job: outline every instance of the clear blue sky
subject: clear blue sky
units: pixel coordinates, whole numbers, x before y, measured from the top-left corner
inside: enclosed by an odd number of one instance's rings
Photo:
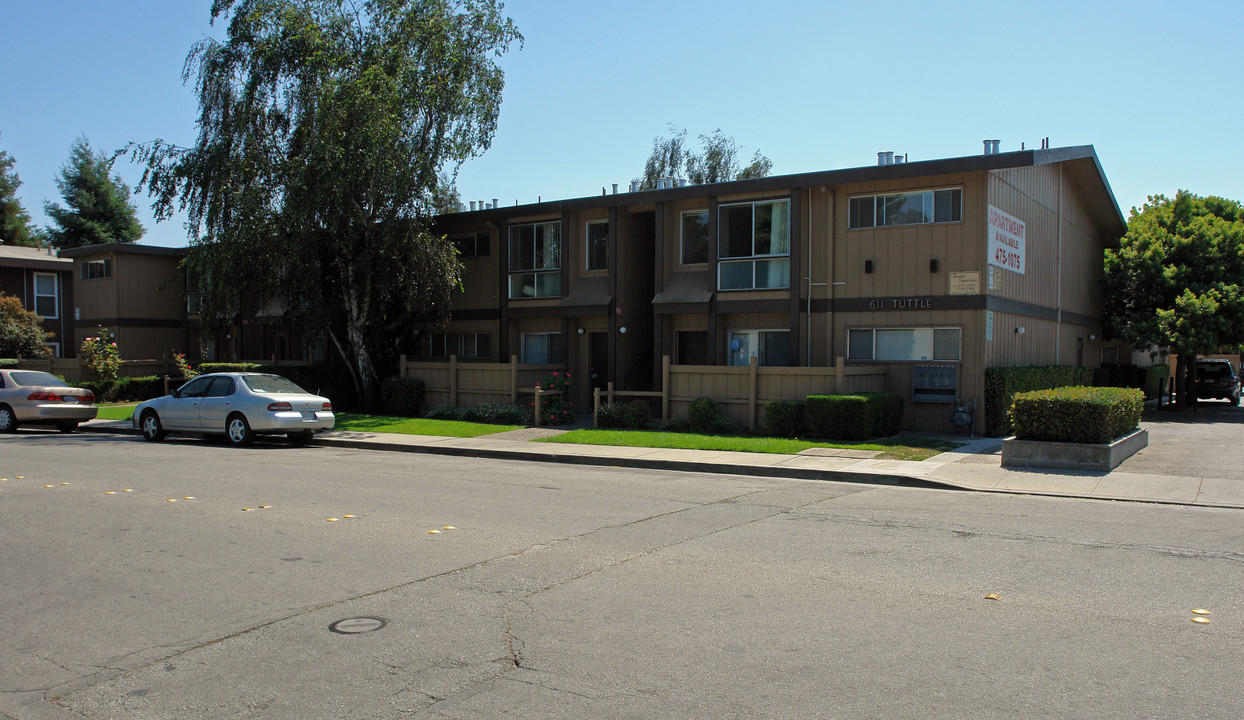
[[[875,164],[877,151],[893,150],[917,160],[978,154],[984,138],[1000,138],[1005,152],[1049,138],[1054,146],[1094,144],[1124,214],[1151,195],[1184,189],[1244,201],[1244,104],[1237,86],[1244,66],[1244,3],[1184,1],[915,2],[871,3],[801,0],[767,4],[729,0],[513,0],[505,8],[525,36],[525,46],[502,59],[507,79],[500,125],[491,150],[463,166],[457,183],[465,201],[498,198],[504,204],[594,195],[611,182],[625,185],[640,173],[653,139],[673,123],[693,136],[720,128],[750,153],[758,148],[772,159],[774,175]],[[0,147],[16,158],[24,206],[42,226],[44,200],[61,201],[54,181],[74,138],[85,134],[95,148],[109,151],[153,137],[188,145],[196,136],[197,99],[179,75],[192,42],[222,29],[208,25],[210,0],[3,0],[0,4]],[[187,241],[179,219],[155,225],[146,196],[135,197],[150,244],[185,245]],[[142,172],[122,159],[115,168],[133,187]]]

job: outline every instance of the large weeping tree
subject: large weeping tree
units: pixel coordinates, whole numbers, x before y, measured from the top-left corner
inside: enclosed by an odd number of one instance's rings
[[[205,290],[202,317],[232,321],[278,302],[288,320],[326,332],[349,363],[367,405],[376,403],[380,368],[420,323],[444,323],[461,268],[451,245],[427,229],[448,182],[461,162],[488,149],[496,127],[504,80],[496,61],[521,37],[496,0],[214,0],[211,11],[213,23],[228,15],[227,37],[200,41],[188,56],[183,77],[195,79],[200,108],[198,141],[188,149],[157,141],[136,146],[133,154],[147,166],[142,180],[162,218],[184,208],[190,221],[191,251],[186,262]]]

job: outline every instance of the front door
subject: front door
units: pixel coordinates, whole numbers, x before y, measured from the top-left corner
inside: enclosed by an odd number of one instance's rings
[[[607,346],[608,334],[601,332],[591,332],[589,336],[589,370],[590,384],[592,388],[600,388],[602,391],[606,389],[608,380],[608,361]]]

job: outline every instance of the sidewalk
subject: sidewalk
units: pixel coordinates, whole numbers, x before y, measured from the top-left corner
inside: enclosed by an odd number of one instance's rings
[[[1002,469],[999,438],[954,438],[964,446],[919,462],[863,459],[858,451],[825,449],[794,455],[602,446],[533,442],[533,438],[558,434],[557,430],[535,428],[475,438],[463,438],[336,431],[317,436],[313,444],[332,447],[572,464],[884,484],[968,490],[972,491],[1235,508],[1244,508],[1244,480],[1234,477],[1188,476],[1127,471],[1130,460],[1111,473]],[[81,431],[137,435],[129,422],[96,420],[80,426]]]

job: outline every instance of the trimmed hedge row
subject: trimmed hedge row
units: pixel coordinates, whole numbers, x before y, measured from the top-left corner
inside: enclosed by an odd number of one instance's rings
[[[1140,421],[1144,399],[1143,391],[1135,388],[1063,387],[1020,393],[1015,396],[1009,415],[1017,438],[1029,440],[1106,444],[1135,429]]]
[[[98,402],[114,403],[123,402],[139,402],[165,395],[163,376],[136,377],[120,378],[113,380],[82,381],[75,384],[79,387],[89,389],[94,393]]]
[[[1004,436],[1012,434],[1009,412],[1015,393],[1072,386],[1085,386],[1093,383],[1093,368],[1068,366],[1044,366],[1040,367],[990,367],[985,369],[985,436]]]
[[[770,401],[765,407],[765,425],[770,435],[777,437],[794,438],[800,434],[804,426],[804,404],[796,401]]]
[[[1170,375],[1169,365],[1139,366],[1127,364],[1104,364],[1095,371],[1093,385],[1101,387],[1126,387],[1142,389],[1147,400],[1158,397],[1167,386]]]
[[[807,397],[805,405],[808,417],[815,431],[823,437],[832,439],[861,440],[877,437],[886,437],[897,433],[900,427],[904,403],[902,396],[895,393],[863,393],[854,395],[813,395]]]
[[[597,413],[597,423],[599,427],[610,429],[642,429],[646,426],[651,416],[651,409],[647,403],[640,399],[636,399],[626,403],[606,403],[601,405]]]
[[[382,381],[381,391],[382,399],[386,412],[392,415],[404,417],[419,417],[423,414],[425,402],[425,385],[423,380],[393,376],[386,378]]]

